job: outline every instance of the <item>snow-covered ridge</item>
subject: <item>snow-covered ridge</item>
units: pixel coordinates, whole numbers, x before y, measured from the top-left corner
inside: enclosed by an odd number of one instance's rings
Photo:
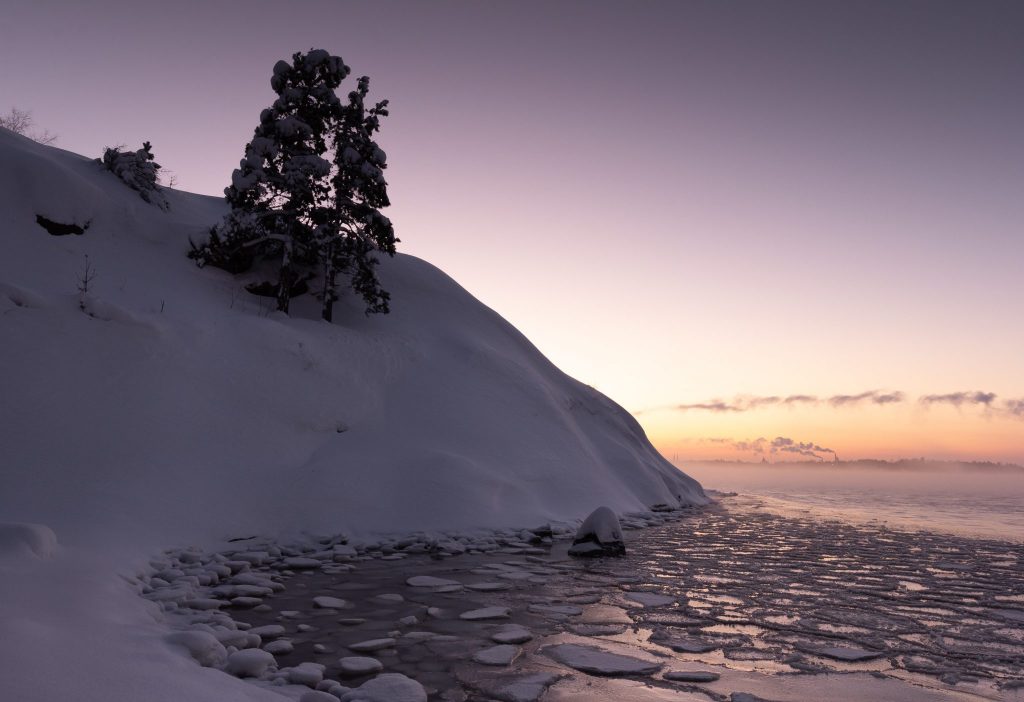
[[[383,262],[380,275],[394,302],[392,315],[367,318],[352,298],[341,300],[334,325],[318,322],[313,301],[298,299],[292,318],[269,314],[269,304],[243,291],[238,280],[220,270],[198,269],[185,257],[190,237],[200,238],[225,210],[219,199],[167,190],[168,212],[152,206],[92,160],[0,131],[0,230],[6,254],[0,259],[0,365],[4,400],[0,413],[3,487],[0,506],[6,520],[47,524],[63,544],[126,544],[154,548],[253,533],[375,531],[519,525],[580,518],[601,504],[621,512],[706,501],[700,486],[657,455],[634,419],[606,397],[560,372],[514,328],[436,268],[408,255]],[[81,235],[52,236],[36,217],[89,228]],[[84,296],[77,291],[87,258],[96,275]]]

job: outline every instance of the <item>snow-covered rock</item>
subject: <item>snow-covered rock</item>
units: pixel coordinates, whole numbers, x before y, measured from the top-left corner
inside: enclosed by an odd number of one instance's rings
[[[370,657],[343,657],[337,662],[342,675],[349,676],[358,676],[369,675],[383,670],[383,664],[377,659]]]
[[[267,670],[276,665],[275,657],[269,652],[259,649],[244,649],[230,654],[227,659],[225,667],[225,672],[238,677],[261,677]]]
[[[264,639],[269,639],[283,636],[287,632],[284,626],[277,624],[270,624],[251,628],[247,630],[247,633],[257,635]]]
[[[621,527],[617,516],[609,507],[603,506],[596,509],[586,518],[577,531],[572,546],[569,550],[570,555],[587,557],[596,556],[621,555],[625,553],[625,545]]]
[[[275,655],[281,655],[291,653],[294,649],[293,643],[287,639],[277,639],[263,645],[263,650]]]
[[[386,673],[377,676],[355,689],[342,695],[341,702],[427,702],[427,693],[420,683],[404,675],[396,673]]]
[[[283,669],[280,672],[289,683],[311,687],[317,686],[323,679],[325,669],[324,665],[312,662],[303,662],[296,666]]]

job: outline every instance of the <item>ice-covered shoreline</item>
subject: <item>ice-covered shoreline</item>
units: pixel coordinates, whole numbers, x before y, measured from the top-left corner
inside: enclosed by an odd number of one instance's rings
[[[426,542],[408,537],[312,551],[237,551],[219,593],[217,606],[199,599],[199,608],[158,596],[174,624],[256,650],[262,645],[278,653],[260,675],[261,685],[298,698],[305,683],[342,698],[381,671],[420,680],[433,699],[571,700],[580,699],[672,700],[677,699],[821,699],[816,691],[830,688],[832,700],[876,698],[907,700],[1018,699],[1024,683],[1024,640],[1013,637],[1024,617],[1024,548],[1003,542],[901,532],[878,527],[779,516],[726,496],[718,506],[626,517],[630,529],[626,557],[584,561],[566,558],[568,525],[553,528],[554,541],[543,532],[509,530],[490,541],[479,531],[473,549],[423,548]]]

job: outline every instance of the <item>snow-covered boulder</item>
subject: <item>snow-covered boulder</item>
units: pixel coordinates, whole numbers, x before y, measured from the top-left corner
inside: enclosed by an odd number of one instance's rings
[[[314,662],[304,662],[293,667],[282,669],[280,673],[289,683],[297,685],[302,685],[310,687],[315,687],[323,681],[325,666]]]
[[[342,695],[341,702],[427,702],[427,693],[420,683],[404,675],[396,673],[386,673],[377,676],[355,689]]]
[[[259,649],[244,649],[233,653],[228,656],[225,668],[226,673],[239,677],[260,677],[272,667],[276,665],[276,661],[272,653]]]
[[[610,508],[602,506],[596,509],[584,520],[577,532],[572,545],[569,550],[569,555],[587,557],[621,555],[625,554],[625,544],[621,526],[615,513]]]
[[[377,659],[370,657],[344,657],[338,660],[339,669],[342,675],[354,677],[368,675],[379,672],[383,669],[383,664]]]

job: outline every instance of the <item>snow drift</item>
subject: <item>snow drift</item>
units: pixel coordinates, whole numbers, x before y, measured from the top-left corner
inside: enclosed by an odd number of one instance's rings
[[[27,702],[69,696],[82,700],[280,700],[279,695],[200,667],[164,642],[166,629],[157,610],[120,579],[164,547],[213,544],[232,536],[520,526],[580,518],[601,504],[622,511],[707,501],[698,483],[671,466],[652,448],[636,421],[606,397],[560,372],[509,324],[430,264],[402,254],[381,264],[381,280],[392,295],[392,315],[367,318],[351,295],[336,307],[334,325],[318,320],[315,301],[297,298],[291,318],[271,313],[270,303],[242,291],[242,281],[220,270],[198,269],[185,256],[190,238],[200,239],[226,210],[222,200],[167,190],[167,211],[154,207],[91,159],[37,144],[0,128],[0,521],[0,651],[1,697]]]

